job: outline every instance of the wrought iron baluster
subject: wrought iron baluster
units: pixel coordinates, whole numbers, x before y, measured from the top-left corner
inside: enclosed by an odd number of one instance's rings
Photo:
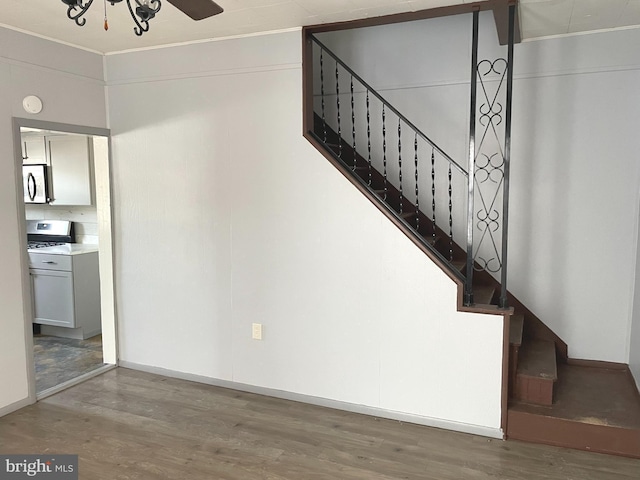
[[[321,91],[321,112],[323,128],[323,141],[326,145],[327,141],[327,128],[325,114],[325,100],[324,77],[324,67],[323,54],[323,50],[321,47],[320,52],[320,69]]]
[[[399,211],[401,215],[403,212],[403,193],[402,172],[402,147],[401,136],[402,132],[401,127],[401,120],[399,117],[398,122],[398,152],[399,174]]]
[[[459,186],[458,180],[467,184],[468,171],[459,164],[372,88],[347,65],[329,49],[322,47],[320,52],[312,52],[320,57],[320,72],[316,72],[316,81],[321,80],[320,88],[315,83],[316,93],[321,93],[321,102],[316,101],[316,114],[322,113],[322,126],[326,125],[326,140],[332,148],[333,158],[342,160],[343,169],[348,168],[357,173],[379,200],[385,202],[387,208],[407,219],[404,225],[420,235],[422,241],[434,247],[437,242],[437,250],[432,250],[442,262],[448,262],[463,251],[453,244],[454,233],[457,242],[463,238],[463,224],[453,225],[453,168],[457,169],[461,177],[456,176],[456,192]],[[377,159],[383,163],[374,175],[374,152],[377,128],[376,115],[382,123],[381,135],[382,158]],[[431,149],[431,216],[428,211],[429,180],[428,149]],[[365,94],[365,112],[356,112],[356,95]],[[398,169],[396,178],[397,184],[392,180],[395,174],[393,164],[396,146],[387,143],[397,141]],[[464,222],[463,206],[456,197],[456,214]],[[320,117],[316,116],[316,140],[321,140],[324,132],[320,133]],[[413,176],[411,170],[410,132],[414,133],[413,152]],[[459,280],[464,280],[464,273],[456,270],[452,272]],[[313,35],[309,38],[318,46],[325,47]],[[382,111],[376,113],[377,105],[372,104],[376,98]],[[335,93],[336,99],[332,109],[330,96]],[[396,133],[386,129],[396,127],[398,138],[393,138]],[[332,91],[332,73],[335,78],[335,92]],[[331,71],[331,61],[335,61],[335,72]],[[418,136],[425,142],[421,148],[418,142]],[[411,180],[407,175],[414,177],[414,186],[411,190]],[[447,232],[446,221],[447,206],[449,227]],[[362,113],[366,114],[366,126],[361,124],[365,121]],[[415,192],[413,201],[409,190]],[[443,196],[447,189],[447,201]],[[409,217],[415,217],[415,221],[409,221]],[[311,85],[304,84],[308,91]],[[436,197],[440,189],[440,200]],[[365,168],[369,172],[365,178]],[[351,140],[348,132],[350,126]],[[364,151],[366,141],[366,157]]]
[[[477,101],[476,97],[478,66],[478,43],[479,21],[479,12],[474,10],[472,25],[472,47],[471,70],[470,125],[469,146],[468,182],[467,205],[467,247],[466,270],[464,301],[465,305],[471,305],[473,302],[473,266],[474,262],[473,241],[474,217],[474,195],[476,146],[476,113]]]
[[[386,200],[387,196],[387,166],[386,143],[386,125],[385,121],[386,117],[385,106],[383,103],[382,108],[382,124],[383,146],[383,185],[384,191],[383,196],[383,200]]]
[[[341,68],[351,75],[368,91],[381,102],[385,104],[387,109],[402,119],[403,122],[412,129],[431,146],[447,161],[452,163],[453,167],[466,177],[467,175],[466,169],[459,164],[445,152],[434,142],[422,132],[411,122],[396,109],[391,105],[365,81],[347,65],[343,63],[340,59],[317,38],[312,35],[311,40],[324,50],[325,54],[333,58],[336,62],[340,64]]]
[[[418,138],[416,132],[414,135],[414,155],[415,177],[415,204],[416,226],[416,231],[418,231],[420,226],[419,207],[419,194],[418,171]]]
[[[435,245],[436,235],[436,202],[435,197],[436,193],[435,178],[435,156],[433,147],[432,146],[431,163],[431,179],[432,201],[432,238]]]
[[[452,204],[452,173],[451,164],[449,164],[448,171],[448,189],[449,205],[448,203],[449,209],[449,261],[453,261],[453,227]]]
[[[367,132],[368,165],[368,185],[371,186],[372,182],[372,172],[371,149],[371,140],[370,117],[370,106],[369,91],[367,90],[366,96]]]
[[[515,5],[509,5],[508,47],[507,82],[506,104],[507,106],[505,128],[504,176],[503,199],[503,216],[502,239],[502,252],[501,291],[499,302],[501,308],[508,308],[507,289],[507,258],[509,195],[511,137],[512,113],[513,83],[513,73],[515,22]]]
[[[335,73],[336,83],[336,91],[337,113],[337,123],[338,145],[338,156],[341,160],[342,156],[342,149],[341,126],[340,103],[339,73],[338,62],[336,61]]]
[[[353,159],[353,163],[352,170],[355,171],[356,167],[357,160],[356,151],[356,139],[355,120],[354,97],[354,92],[353,77],[351,74],[350,81],[351,108],[352,133],[352,143]]]

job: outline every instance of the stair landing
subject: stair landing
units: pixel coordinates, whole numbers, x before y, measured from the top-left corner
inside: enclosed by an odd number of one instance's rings
[[[507,434],[508,438],[585,450],[640,458],[640,396],[630,375],[626,370],[561,364],[558,368],[558,380],[553,406],[540,406],[513,401],[509,404]]]

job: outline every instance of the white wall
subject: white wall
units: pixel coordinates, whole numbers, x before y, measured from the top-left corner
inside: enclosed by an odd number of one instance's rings
[[[630,337],[630,354],[629,365],[639,390],[640,390],[640,283],[637,278],[640,278],[640,244],[639,242],[635,262],[635,268],[636,278],[634,288],[633,306],[632,321]],[[640,226],[640,208],[637,212],[639,216],[636,226],[636,237],[638,234],[638,229]],[[638,207],[640,207],[640,197],[638,198]]]
[[[19,173],[13,150],[12,116],[28,118],[29,114],[22,109],[22,99],[29,94],[36,94],[43,100],[44,108],[41,114],[31,117],[35,119],[100,127],[106,127],[106,114],[101,56],[67,47],[6,29],[0,28],[0,226],[0,312],[0,379],[0,412],[6,412],[28,400],[27,361],[25,349],[25,336],[27,293],[24,289],[28,274],[22,270],[24,240],[22,222],[25,214],[21,198],[22,192],[16,192]]]
[[[113,140],[116,265],[121,356],[125,362],[410,414],[419,417],[498,430],[501,410],[502,317],[456,313],[456,286],[302,138],[301,39],[297,31],[107,57],[109,111]],[[264,340],[251,340],[251,323],[264,323]]]
[[[570,357],[628,363],[629,359],[629,338],[635,274],[637,197],[640,175],[635,138],[640,119],[640,51],[632,46],[640,43],[640,29],[627,30],[525,42],[515,47],[515,72],[511,180],[509,289],[568,343]],[[468,128],[471,15],[324,34],[323,41],[457,160],[465,162]],[[506,53],[497,47],[492,14],[481,15],[480,58],[495,58]]]

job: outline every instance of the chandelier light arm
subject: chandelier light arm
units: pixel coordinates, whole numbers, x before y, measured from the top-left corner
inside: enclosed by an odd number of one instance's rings
[[[82,18],[92,4],[94,0],[88,0],[86,4],[83,4],[83,0],[77,0],[79,1],[66,2],[68,5],[67,15],[69,19],[74,20],[77,25],[82,26],[86,23],[86,19]],[[79,9],[79,11],[76,10]]]
[[[145,3],[144,0],[134,0],[137,5],[135,11],[134,10],[131,4],[131,0],[126,0],[130,14],[136,25],[133,30],[138,37],[149,30],[149,20],[153,19],[161,7],[161,0],[149,0]]]
[[[149,30],[149,26],[148,21],[139,21],[131,5],[131,0],[126,0],[127,5],[131,16],[135,23],[136,23],[136,27],[134,27],[134,31],[137,36],[141,36],[141,35]],[[138,0],[135,1],[140,5]]]
[[[153,11],[153,15],[157,14],[160,11],[161,7],[161,0],[149,0],[146,2],[143,0],[136,0],[136,2],[139,6],[143,6],[146,4],[148,8],[152,10]]]

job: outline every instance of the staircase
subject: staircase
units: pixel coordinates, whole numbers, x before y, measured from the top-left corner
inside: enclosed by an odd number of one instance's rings
[[[507,438],[640,458],[640,397],[627,365],[573,360],[567,357],[567,345],[549,329],[513,295],[509,294],[509,304],[513,306],[513,313],[510,317],[509,340],[509,401],[506,434]],[[453,252],[452,261],[447,263],[446,268],[461,272],[466,265],[465,251],[456,244],[450,245],[445,232],[436,226],[434,231],[429,218],[420,210],[417,216],[414,211],[400,213],[399,190],[387,183],[385,204],[407,223],[417,219],[422,242],[431,245],[444,259]],[[385,191],[382,173],[370,167],[365,159],[351,149],[343,139],[340,157],[344,167],[363,182],[367,182],[371,173],[371,187],[379,202],[383,202]],[[477,311],[496,309],[498,284],[491,276],[479,274],[474,285],[474,306]],[[335,159],[340,149],[337,133],[328,128],[326,148]],[[316,115],[313,134],[317,138],[324,134],[321,118]]]
[[[509,401],[506,433],[508,438],[603,453],[640,458],[640,395],[627,365],[592,361],[576,360],[567,357],[567,346],[558,339],[549,338],[550,331],[540,328],[539,320],[522,313],[517,306],[511,320],[510,351],[509,367],[510,371]]]
[[[501,313],[509,316],[508,380],[505,384],[508,407],[504,429],[507,438],[585,450],[640,458],[640,396],[627,365],[569,359],[567,345],[511,293],[507,292],[509,309],[498,307],[502,286],[474,260],[474,268],[471,303],[458,306],[469,311]],[[380,171],[371,161],[371,140],[365,150],[356,147],[353,77],[355,73],[345,67],[351,76],[351,122],[346,136],[341,130],[340,115],[340,97],[337,93],[338,111],[337,129],[332,127],[325,117],[325,102],[323,85],[322,109],[312,107],[312,99],[307,98],[306,105],[309,113],[305,135],[346,177],[436,262],[460,287],[459,299],[463,297],[468,266],[467,250],[454,241],[451,210],[451,166],[449,166],[449,219],[436,223],[435,193],[431,213],[418,203],[417,132],[415,136],[416,166],[416,195],[412,202],[402,190],[402,164],[400,168],[400,188],[388,179],[385,141],[384,170]],[[362,81],[367,90],[367,133],[369,137],[369,92],[381,97]],[[399,114],[397,139],[401,139],[400,126],[402,118]],[[306,85],[307,96],[313,91],[313,85]],[[336,73],[340,61],[336,58]],[[310,47],[305,54],[311,55]]]

